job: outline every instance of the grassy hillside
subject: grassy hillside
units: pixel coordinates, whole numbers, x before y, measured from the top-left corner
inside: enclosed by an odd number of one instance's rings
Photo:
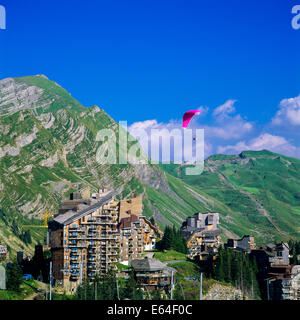
[[[162,164],[162,168],[166,170],[192,187],[200,189],[213,198],[217,199],[233,213],[235,222],[229,229],[239,234],[238,229],[242,227],[256,236],[259,241],[264,242],[268,239],[281,240],[288,240],[290,237],[299,239],[300,233],[300,216],[299,212],[300,198],[300,160],[287,157],[264,150],[262,151],[249,151],[243,152],[239,155],[215,155],[208,158],[205,162],[205,168],[203,173],[198,176],[187,176],[185,173],[186,166],[172,165],[171,167]]]

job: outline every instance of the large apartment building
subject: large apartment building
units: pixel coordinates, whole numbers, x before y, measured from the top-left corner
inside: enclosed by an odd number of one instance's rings
[[[139,259],[145,250],[151,250],[155,248],[155,242],[157,230],[146,217],[134,215],[132,215],[121,218],[119,226],[121,243],[120,244],[120,261],[122,264],[129,265],[131,261],[135,259]]]
[[[148,249],[145,239],[151,235],[152,245],[155,244],[155,229],[147,219],[142,216],[142,198],[136,198],[119,201],[114,200],[115,196],[120,192],[117,191],[113,192],[107,192],[88,198],[87,194],[73,193],[69,199],[63,202],[58,215],[54,217],[53,221],[49,222],[49,244],[52,250],[53,264],[53,277],[59,285],[63,286],[67,291],[72,292],[84,278],[93,279],[97,274],[100,275],[106,273],[112,269],[116,269],[116,263],[121,262],[127,264],[133,259],[140,258],[142,253]],[[120,216],[120,209],[125,201],[127,202],[125,213]],[[130,209],[130,203],[134,206]],[[132,211],[137,215],[130,214]]]

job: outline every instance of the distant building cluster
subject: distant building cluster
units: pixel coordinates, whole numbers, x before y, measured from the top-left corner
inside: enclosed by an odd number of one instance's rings
[[[216,253],[220,244],[220,231],[217,227],[219,223],[219,213],[196,213],[193,217],[189,217],[184,221],[180,230],[182,237],[186,238],[188,250],[188,258],[193,259],[197,257],[201,260],[207,260],[211,256],[215,256]]]
[[[119,201],[115,200],[118,191],[111,192],[103,189],[91,196],[88,189],[78,193],[72,193],[69,200],[64,200],[60,208],[59,212],[49,224],[49,244],[51,248],[53,260],[53,278],[68,291],[73,291],[84,278],[94,279],[97,274],[102,275],[115,268],[117,263],[128,265],[133,260],[141,258],[144,251],[154,249],[158,230],[146,217],[142,215],[143,209],[142,198],[138,197]]]
[[[245,235],[239,239],[228,239],[224,246],[226,248],[246,254],[249,254],[250,259],[255,259],[259,270],[259,279],[260,287],[266,288],[267,295],[265,298],[268,300],[300,300],[300,265],[290,265],[289,260],[289,245],[286,243],[268,244],[265,248],[261,247],[257,250],[255,244],[254,237],[250,235]],[[220,244],[220,231],[218,230],[219,220],[219,213],[210,212],[212,213],[198,213],[191,217],[189,217],[183,222],[180,230],[182,236],[187,240],[188,256],[191,259],[197,259],[204,262],[211,258],[214,260],[217,255]]]

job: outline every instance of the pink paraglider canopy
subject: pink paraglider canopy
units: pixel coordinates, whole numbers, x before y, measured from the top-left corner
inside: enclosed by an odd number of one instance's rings
[[[182,126],[183,128],[187,128],[189,124],[192,119],[196,114],[198,115],[200,114],[200,110],[190,110],[192,111],[188,111],[184,114],[183,118],[183,122]]]

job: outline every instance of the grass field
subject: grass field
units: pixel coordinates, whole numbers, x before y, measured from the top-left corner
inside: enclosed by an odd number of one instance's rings
[[[186,255],[182,253],[172,250],[166,250],[166,252],[155,252],[154,254],[154,258],[159,260],[163,262],[165,261],[180,260],[186,260]]]

